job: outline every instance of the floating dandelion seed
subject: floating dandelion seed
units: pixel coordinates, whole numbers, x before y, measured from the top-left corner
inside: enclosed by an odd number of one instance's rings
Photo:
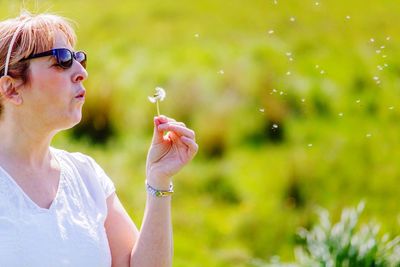
[[[325,74],[325,72],[326,71],[322,70],[321,69],[320,74]]]
[[[321,4],[319,2],[315,2],[315,6],[319,6]]]
[[[359,99],[355,101],[357,102],[355,103],[360,103],[362,101]]]
[[[290,16],[290,21],[293,22],[297,21],[296,20],[296,18],[292,16],[291,18]]]
[[[320,66],[318,64],[314,66],[316,67],[314,68],[319,69]]]
[[[394,108],[394,106],[390,106],[389,109],[389,110],[393,110]]]
[[[384,49],[385,49],[385,46],[383,45],[379,48]]]
[[[302,97],[301,102],[303,102],[304,104],[305,100],[304,97],[303,99]]]
[[[223,71],[222,69],[217,72],[222,75],[224,74],[224,69]]]
[[[372,43],[376,41],[375,40],[374,38],[370,38],[370,42]]]
[[[384,67],[388,67],[388,64],[386,63],[384,63]]]
[[[156,92],[152,97],[149,96],[148,98],[150,102],[155,103],[156,103],[157,108],[157,112],[158,116],[160,116],[159,101],[163,101],[165,99],[166,95],[166,93],[164,89],[160,87],[157,87],[155,88]]]
[[[196,38],[199,38],[200,34],[199,36],[199,33],[198,33],[194,34],[195,39]]]
[[[284,92],[282,91],[280,91],[280,95],[284,95]]]
[[[289,70],[287,73],[286,71],[286,75],[289,75],[287,76],[291,75],[291,73]]]
[[[279,1],[275,0],[272,2],[276,5],[279,3],[277,2]]]
[[[272,127],[272,129],[277,129],[278,127],[278,125],[277,124],[273,124]]]
[[[380,65],[378,65],[377,68],[380,72],[381,71],[383,70],[383,67]]]
[[[346,17],[347,20],[350,20],[351,18],[348,14]]]
[[[308,143],[308,147],[312,147],[314,145],[310,143],[309,145]]]
[[[376,82],[377,86],[378,85],[382,82],[379,80],[377,81]]]
[[[265,109],[264,108],[260,108],[259,111],[263,113],[265,112]]]
[[[375,51],[378,55],[379,54],[381,53],[381,49],[380,51],[379,49]]]
[[[382,55],[382,58],[386,58],[388,56],[386,55]]]
[[[373,78],[376,82],[377,80],[378,82],[379,78],[378,76],[374,76]]]
[[[371,133],[367,133],[366,136],[368,138],[369,138],[373,135]]]
[[[274,34],[274,30],[269,30],[268,33],[269,34],[271,35]]]
[[[343,117],[343,113],[339,113],[339,115],[338,113],[339,117]]]
[[[291,56],[293,54],[290,52],[286,52],[287,57],[288,56]]]
[[[386,38],[387,41],[391,40],[391,37],[389,36],[387,37]]]

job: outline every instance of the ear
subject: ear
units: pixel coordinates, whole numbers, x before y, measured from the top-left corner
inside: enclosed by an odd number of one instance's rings
[[[21,105],[22,103],[22,97],[20,93],[18,92],[15,79],[8,75],[0,77],[0,95],[4,100],[9,101],[14,104],[17,105]]]

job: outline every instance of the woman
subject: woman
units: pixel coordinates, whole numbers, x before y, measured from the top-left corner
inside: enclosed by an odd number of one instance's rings
[[[88,76],[86,69],[86,55],[83,51],[74,52],[75,34],[69,23],[64,18],[48,14],[32,15],[25,12],[16,18],[0,22],[0,210],[0,266],[80,266],[84,267],[117,266],[172,266],[171,196],[172,192],[171,177],[192,159],[198,150],[194,133],[182,123],[163,116],[154,117],[154,134],[147,158],[146,175],[147,200],[145,213],[140,232],[135,226],[119,200],[112,182],[92,158],[80,153],[71,153],[51,147],[50,142],[57,132],[73,127],[81,120],[82,108],[85,98],[85,90],[82,83]]]

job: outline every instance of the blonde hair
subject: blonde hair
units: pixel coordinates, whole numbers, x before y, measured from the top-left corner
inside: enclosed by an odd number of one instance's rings
[[[26,11],[22,11],[18,17],[6,20],[0,22],[0,77],[8,75],[13,78],[22,80],[24,84],[29,82],[29,60],[25,61],[20,60],[32,54],[43,52],[52,49],[54,45],[56,33],[60,31],[65,35],[70,45],[74,48],[76,41],[76,36],[71,24],[67,19],[57,15],[47,13],[43,14],[34,15]],[[1,101],[0,102],[0,115],[2,110]]]

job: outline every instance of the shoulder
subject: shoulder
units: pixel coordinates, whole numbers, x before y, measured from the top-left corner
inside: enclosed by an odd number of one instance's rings
[[[64,150],[52,147],[50,149],[57,159],[61,159],[63,161],[76,166],[77,167],[90,167],[96,169],[96,168],[100,168],[96,161],[90,156],[82,153],[80,152],[71,152]]]

